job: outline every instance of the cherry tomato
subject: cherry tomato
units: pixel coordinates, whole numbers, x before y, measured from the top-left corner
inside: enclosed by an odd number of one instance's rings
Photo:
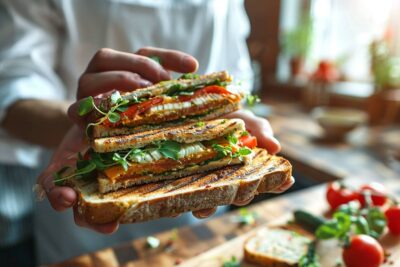
[[[254,136],[247,135],[239,138],[239,144],[243,146],[245,146],[251,149],[252,149],[257,146],[257,138]]]
[[[400,235],[400,205],[396,205],[391,207],[385,211],[385,215],[387,220],[387,223],[390,233],[394,235]]]
[[[359,198],[358,193],[348,188],[344,187],[339,183],[337,182],[333,182],[328,185],[326,195],[327,200],[332,210],[336,210],[340,205],[345,204],[351,201],[356,200]]]
[[[373,205],[376,206],[382,206],[386,203],[387,199],[387,192],[385,187],[381,184],[376,182],[371,182],[373,183],[366,184],[361,186],[360,188],[359,201],[362,206],[365,206],[366,202],[365,197],[362,193],[363,192],[370,192]]]
[[[342,256],[345,264],[348,267],[379,267],[383,263],[384,259],[384,252],[382,246],[373,238],[367,235],[356,235],[351,238],[349,247],[344,248]]]

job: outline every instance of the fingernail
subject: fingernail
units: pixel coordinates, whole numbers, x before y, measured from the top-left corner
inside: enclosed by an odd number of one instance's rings
[[[149,81],[145,80],[141,80],[139,83],[139,86],[142,87],[142,88],[151,86],[153,84]]]
[[[59,193],[58,198],[61,204],[65,207],[71,207],[73,203],[74,202],[70,202],[72,201],[66,199],[60,194]]]
[[[184,56],[181,63],[183,68],[184,69],[188,72],[193,72],[197,70],[198,65],[197,61],[192,58],[193,57],[188,56]]]

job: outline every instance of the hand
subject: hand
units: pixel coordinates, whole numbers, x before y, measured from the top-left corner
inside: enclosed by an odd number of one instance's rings
[[[137,88],[148,86],[159,81],[171,79],[169,71],[174,71],[183,73],[194,72],[198,66],[198,62],[191,56],[178,51],[154,48],[149,47],[141,49],[136,54],[120,52],[110,49],[102,49],[97,52],[90,62],[86,70],[79,79],[79,86],[77,94],[78,100],[88,96],[96,96],[107,93],[115,88],[122,91],[130,91]],[[77,194],[72,188],[64,186],[55,186],[53,182],[53,174],[65,165],[73,166],[75,162],[75,158],[77,153],[85,150],[88,146],[85,140],[83,131],[78,127],[74,125],[65,136],[62,142],[53,156],[49,165],[38,178],[38,183],[44,190],[53,208],[58,211],[62,211],[75,206],[77,199]],[[111,233],[117,230],[118,226],[117,222],[101,225],[96,225],[88,224],[79,214],[74,207],[74,218],[77,225],[89,228],[102,233]],[[68,113],[72,120],[79,125],[83,125],[84,121],[77,113],[77,108],[80,102],[75,102],[69,109]],[[159,58],[160,64],[149,58],[151,56],[155,56]]]
[[[272,129],[268,121],[260,117],[256,116],[251,112],[246,110],[240,110],[233,113],[227,115],[226,118],[238,118],[242,119],[245,123],[248,130],[252,134],[257,137],[258,146],[267,149],[268,153],[274,154],[279,152],[281,148],[279,141],[275,138],[274,138]],[[294,178],[290,177],[285,183],[276,188],[271,191],[271,193],[281,193],[285,191],[291,187],[294,183]],[[194,212],[192,214],[198,218],[205,218],[210,216],[216,212],[216,208],[212,209],[207,209]],[[237,202],[232,203],[237,206],[243,206],[248,204],[254,199],[254,195],[245,201]]]
[[[170,71],[184,73],[195,72],[198,67],[198,63],[196,59],[189,55],[180,51],[163,49],[150,47],[146,47],[138,50],[136,53],[130,53],[122,52],[106,48],[100,49],[93,57],[89,63],[87,68],[80,78],[78,84],[77,99],[79,100],[88,96],[101,96],[116,88],[120,91],[131,91],[138,88],[146,87],[158,82],[171,79]],[[85,125],[85,120],[76,113],[80,103],[78,101],[69,108],[68,113],[72,120],[79,125]],[[158,63],[149,57],[157,57],[160,63]]]

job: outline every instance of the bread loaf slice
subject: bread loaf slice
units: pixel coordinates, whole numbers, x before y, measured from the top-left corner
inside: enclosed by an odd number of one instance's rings
[[[298,266],[298,263],[301,257],[307,253],[309,245],[313,241],[310,237],[291,230],[280,228],[262,228],[253,236],[246,241],[244,245],[244,257],[247,262],[254,263],[261,266],[272,267],[291,267]]]
[[[78,212],[90,223],[102,224],[117,221],[124,223],[130,223],[141,222],[166,217],[174,216],[184,212],[192,211],[230,204],[236,201],[243,201],[258,193],[270,192],[286,182],[291,176],[291,165],[286,159],[268,154],[267,150],[256,148],[252,164],[230,166],[214,171],[188,176],[183,178],[137,186],[104,194],[98,193],[98,186],[97,181],[73,180],[74,186],[79,195],[78,206]]]
[[[94,139],[92,143],[92,147],[95,151],[100,153],[111,152],[127,149],[144,147],[145,146],[161,141],[169,140],[181,143],[190,143],[216,139],[237,131],[245,131],[245,126],[244,121],[240,119],[216,119],[204,123],[204,125],[199,126],[194,123],[185,124],[178,127],[174,126],[137,133],[129,135]]]

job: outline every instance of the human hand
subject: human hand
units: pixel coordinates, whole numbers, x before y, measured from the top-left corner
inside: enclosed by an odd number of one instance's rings
[[[116,88],[120,91],[131,91],[138,88],[146,87],[164,80],[170,80],[171,76],[170,71],[184,73],[195,72],[198,67],[198,61],[193,57],[180,51],[149,47],[139,49],[136,53],[130,53],[122,52],[106,48],[100,49],[93,57],[89,63],[87,68],[78,81],[77,101],[69,108],[68,113],[71,119],[76,123],[81,126],[86,124],[85,118],[79,116],[77,111],[80,103],[80,99],[90,96],[96,96],[100,97]],[[159,64],[151,58],[158,58]]]

